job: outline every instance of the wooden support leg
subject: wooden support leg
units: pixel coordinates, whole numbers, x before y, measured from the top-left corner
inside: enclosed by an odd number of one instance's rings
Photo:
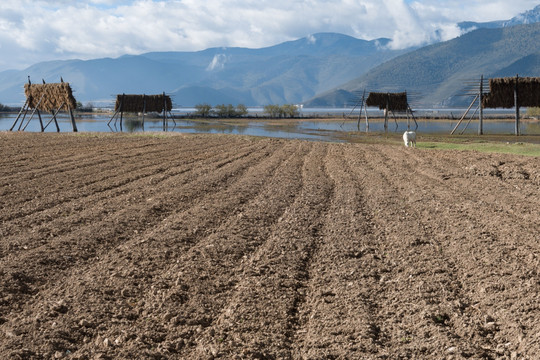
[[[23,123],[24,123],[25,119],[29,109],[27,109],[24,114],[22,119],[21,120],[17,129],[17,131],[21,131]]]
[[[366,127],[366,133],[369,132],[369,120],[367,110],[367,104],[364,108],[365,115]]]
[[[175,125],[177,125],[175,120],[171,112],[168,112],[169,116],[173,122],[175,127],[177,126]]]
[[[40,124],[41,132],[44,132],[44,127],[41,115],[39,110],[37,110],[37,112],[39,119]]]
[[[453,135],[461,123],[465,118],[469,112],[476,101],[477,97],[478,99],[478,94],[471,103],[466,111],[458,122],[454,128],[451,132],[450,134]]]
[[[392,115],[395,122],[396,127],[395,129],[397,132],[398,128],[398,124],[394,111],[392,111]]]
[[[463,135],[466,130],[470,124],[473,118],[476,114],[478,112],[479,108],[482,105],[479,105],[475,110],[469,119],[469,120],[462,131],[461,131],[460,135]]]
[[[41,103],[45,95],[46,94],[43,94],[37,104],[32,112],[31,116],[24,127],[23,127],[22,131],[24,131],[32,119],[36,111],[38,111],[39,106]]]
[[[384,111],[384,130],[386,134],[388,130],[388,106]]]
[[[163,97],[163,130],[166,131],[168,123],[167,122],[167,110],[165,94],[164,91],[162,95]]]
[[[73,132],[78,132],[77,125],[76,127],[76,122],[73,114],[73,110],[68,106],[68,108],[72,125],[72,128]]]
[[[54,113],[53,118],[57,131],[58,132],[60,132],[60,128],[58,123],[56,115],[57,115],[60,109],[56,109],[58,110]]]
[[[518,136],[520,135],[520,117],[519,100],[518,85],[519,81],[519,77],[520,76],[516,75],[514,92],[515,112],[515,135]]]
[[[26,110],[28,103],[28,98],[25,102],[25,104],[21,108],[19,113],[11,128],[10,127],[9,131],[12,131],[16,125],[19,119],[24,111],[26,116]]]
[[[407,107],[409,112],[410,112],[412,118],[415,123],[415,132],[418,128],[418,124],[415,117],[413,112],[409,105]]]
[[[144,124],[146,108],[146,97],[144,93],[143,98],[143,104],[142,121],[142,129],[144,132]]]
[[[50,121],[45,125],[44,129],[46,129],[53,120],[56,122],[56,115],[58,114],[59,110],[56,110],[56,112],[51,111],[52,117]],[[62,108],[64,105],[64,103],[63,102],[60,108]],[[59,128],[57,123],[57,129],[59,132]]]
[[[111,118],[108,122],[107,125],[109,125],[112,120],[116,117],[119,111],[120,110],[116,110],[112,117]]]

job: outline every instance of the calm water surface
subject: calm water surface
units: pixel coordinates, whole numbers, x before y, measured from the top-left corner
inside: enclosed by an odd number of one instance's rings
[[[325,121],[286,121],[287,124],[280,125],[279,120],[267,121],[254,121],[247,119],[243,122],[236,121],[231,125],[222,120],[198,120],[176,119],[176,126],[170,119],[166,131],[192,133],[239,134],[246,135],[315,140],[326,140],[335,141],[338,134],[358,131],[358,124],[356,119]],[[78,132],[145,132],[163,131],[163,123],[162,119],[145,118],[144,128],[140,117],[125,117],[121,127],[119,121],[108,126],[110,115],[80,115],[76,117]],[[417,132],[435,134],[439,133],[449,134],[456,125],[458,120],[424,120],[418,122]],[[515,124],[513,120],[503,121],[484,120],[484,134],[513,134],[515,130]],[[533,135],[540,135],[540,121],[522,121],[520,128],[522,134]],[[0,114],[0,131],[5,131],[11,128],[16,118],[16,114]],[[28,116],[23,125],[19,125],[20,121],[14,129],[24,128],[28,132],[40,132],[40,126],[37,117],[28,122]],[[388,128],[389,132],[404,132],[407,128],[406,119],[398,120],[397,126],[392,118]],[[60,132],[72,132],[70,118],[64,115],[59,118]],[[370,120],[369,132],[379,132],[384,131],[383,121]],[[478,119],[470,123],[464,133],[475,134],[478,130]],[[56,125],[52,123],[47,127],[46,132],[56,132]],[[365,132],[366,128],[365,119],[360,122],[360,131]],[[460,133],[465,127],[465,120],[458,129],[456,134]],[[50,116],[43,116],[44,124],[50,120]],[[416,127],[411,120],[411,128]]]

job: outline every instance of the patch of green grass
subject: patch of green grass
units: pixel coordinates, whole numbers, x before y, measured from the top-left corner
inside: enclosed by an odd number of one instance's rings
[[[510,143],[502,143],[482,141],[465,143],[451,142],[453,143],[445,142],[419,142],[417,145],[418,148],[444,150],[458,150],[475,151],[489,153],[500,153],[520,155],[540,157],[540,144],[522,143],[518,142]]]

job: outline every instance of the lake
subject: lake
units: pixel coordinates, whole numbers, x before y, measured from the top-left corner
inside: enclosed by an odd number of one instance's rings
[[[315,140],[325,140],[336,141],[338,133],[358,132],[358,124],[354,114],[346,119],[336,118],[332,120],[323,119],[319,120],[308,119],[304,120],[283,120],[282,125],[279,119],[272,120],[240,119],[223,120],[213,119],[176,119],[176,125],[170,120],[166,131],[190,133],[239,134],[245,135]],[[150,132],[163,131],[163,119],[145,117],[144,128],[140,117],[132,116],[124,117],[123,124],[111,122],[111,126],[107,125],[111,115],[107,114],[99,115],[76,115],[77,128],[79,132]],[[449,134],[456,125],[458,120],[443,119],[429,120],[418,120],[418,133],[435,134]],[[485,119],[484,124],[484,134],[514,134],[515,124],[513,120],[493,120]],[[522,135],[540,135],[540,121],[522,121],[520,128]],[[5,131],[11,128],[16,118],[16,114],[0,114],[0,131]],[[397,128],[394,119],[389,119],[388,132],[404,132],[407,128],[407,119],[398,119]],[[64,114],[58,117],[60,132],[72,132],[70,118]],[[28,115],[25,122],[21,127],[30,132],[40,132],[40,126],[37,117],[28,122]],[[370,119],[369,132],[384,132],[384,125],[381,119]],[[474,118],[464,133],[469,134],[476,134],[478,130],[478,120]],[[348,115],[346,108],[327,113],[334,116],[342,114]],[[56,132],[56,126],[52,123],[47,127],[46,132]],[[363,118],[360,123],[360,131],[365,133],[366,127],[365,122]],[[461,124],[456,133],[460,134],[464,128],[468,119]],[[44,123],[48,122],[51,116],[44,117]],[[310,113],[303,111],[303,116],[308,117]],[[411,127],[414,131],[414,123],[411,119]],[[20,120],[14,130],[19,128]]]

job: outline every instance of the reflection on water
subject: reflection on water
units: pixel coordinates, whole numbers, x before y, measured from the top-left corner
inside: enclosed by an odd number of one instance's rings
[[[257,120],[250,119],[233,121],[206,119],[197,120],[183,119],[175,119],[176,125],[169,119],[164,129],[163,119],[153,118],[145,118],[144,124],[141,117],[124,117],[122,124],[118,121],[114,121],[107,125],[111,116],[103,115],[84,115],[76,117],[77,125],[79,132],[158,132],[163,131],[191,133],[233,134],[318,140],[335,140],[342,133],[366,132],[366,125],[364,119],[359,123],[354,119],[326,121]],[[418,133],[432,133],[449,134],[456,125],[458,120],[418,120]],[[485,120],[484,125],[484,134],[513,134],[515,130],[514,120]],[[540,121],[522,121],[521,126],[521,133],[525,135],[540,135]],[[18,114],[0,114],[0,131],[9,130]],[[398,119],[397,124],[391,118],[388,128],[388,132],[402,132],[407,129],[407,119]],[[465,130],[466,121],[462,123],[456,133],[476,134],[478,130],[478,120],[471,122]],[[69,116],[61,115],[58,119],[60,132],[72,132]],[[384,132],[384,125],[381,120],[370,120],[369,132]],[[34,119],[27,124],[26,131],[37,132],[41,131],[38,119]],[[56,132],[55,126],[49,126],[45,132]],[[416,126],[411,120],[410,126],[413,130]],[[48,122],[48,118],[44,117],[43,122]]]

